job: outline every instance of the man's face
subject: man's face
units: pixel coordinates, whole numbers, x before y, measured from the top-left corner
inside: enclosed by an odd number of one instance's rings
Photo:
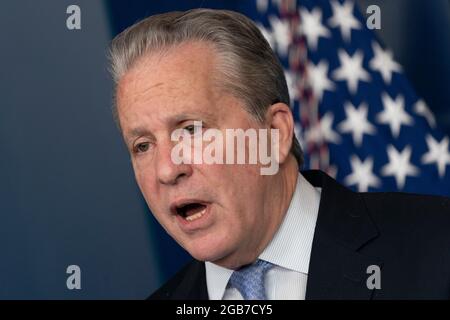
[[[192,129],[193,121],[202,121],[203,129],[213,128],[221,130],[225,134],[225,129],[238,128],[263,128],[243,108],[243,104],[237,99],[217,88],[213,78],[215,74],[216,54],[207,43],[184,43],[163,55],[151,54],[140,59],[119,82],[117,100],[119,119],[130,154],[137,182],[153,214],[169,234],[196,259],[216,262],[223,265],[230,266],[241,263],[242,256],[261,249],[261,244],[267,244],[271,235],[270,229],[275,227],[270,216],[271,208],[265,206],[269,197],[268,187],[271,177],[260,175],[259,165],[227,164],[174,164],[171,158],[171,150],[177,142],[170,141],[173,130],[180,128]]]

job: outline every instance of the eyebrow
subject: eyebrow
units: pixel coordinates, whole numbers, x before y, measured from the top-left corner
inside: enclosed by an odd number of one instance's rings
[[[194,119],[203,118],[207,121],[210,122],[214,122],[214,116],[209,112],[198,113],[196,112],[186,112],[188,113],[180,114],[176,115],[170,118],[169,117],[169,122],[174,125],[178,124],[190,118]]]
[[[205,119],[209,123],[215,123],[215,117],[211,113],[207,112],[201,114],[194,112],[187,112],[189,113],[180,114],[170,117],[167,120],[170,126],[175,126],[179,124],[184,121],[188,120],[189,118],[196,119],[201,118]],[[143,126],[139,126],[129,130],[126,140],[129,142],[134,138],[140,136],[148,135],[153,136],[152,132]]]
[[[140,126],[132,129],[126,134],[125,139],[125,140],[127,144],[131,142],[131,140],[135,138],[136,137],[146,135],[152,135],[152,134],[147,128]]]

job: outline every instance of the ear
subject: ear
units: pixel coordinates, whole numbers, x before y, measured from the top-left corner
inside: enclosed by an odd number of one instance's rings
[[[283,103],[277,103],[270,106],[266,113],[266,120],[271,129],[279,129],[279,163],[281,164],[285,162],[288,156],[291,149],[294,131],[294,123],[293,116],[291,110],[289,106]]]

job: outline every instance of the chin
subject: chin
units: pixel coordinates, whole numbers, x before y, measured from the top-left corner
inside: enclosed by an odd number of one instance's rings
[[[184,247],[194,259],[201,261],[208,261],[213,262],[222,259],[228,255],[231,250],[224,246],[213,241],[209,241],[206,243],[201,243],[196,245],[196,244],[189,246]]]

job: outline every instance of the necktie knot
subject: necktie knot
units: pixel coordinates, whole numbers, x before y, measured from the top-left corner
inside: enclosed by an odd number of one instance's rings
[[[244,267],[238,270],[234,271],[229,281],[229,284],[238,290],[242,295],[245,300],[266,300],[266,296],[264,283],[264,279],[266,272],[274,266],[266,261],[258,259],[255,263]]]

